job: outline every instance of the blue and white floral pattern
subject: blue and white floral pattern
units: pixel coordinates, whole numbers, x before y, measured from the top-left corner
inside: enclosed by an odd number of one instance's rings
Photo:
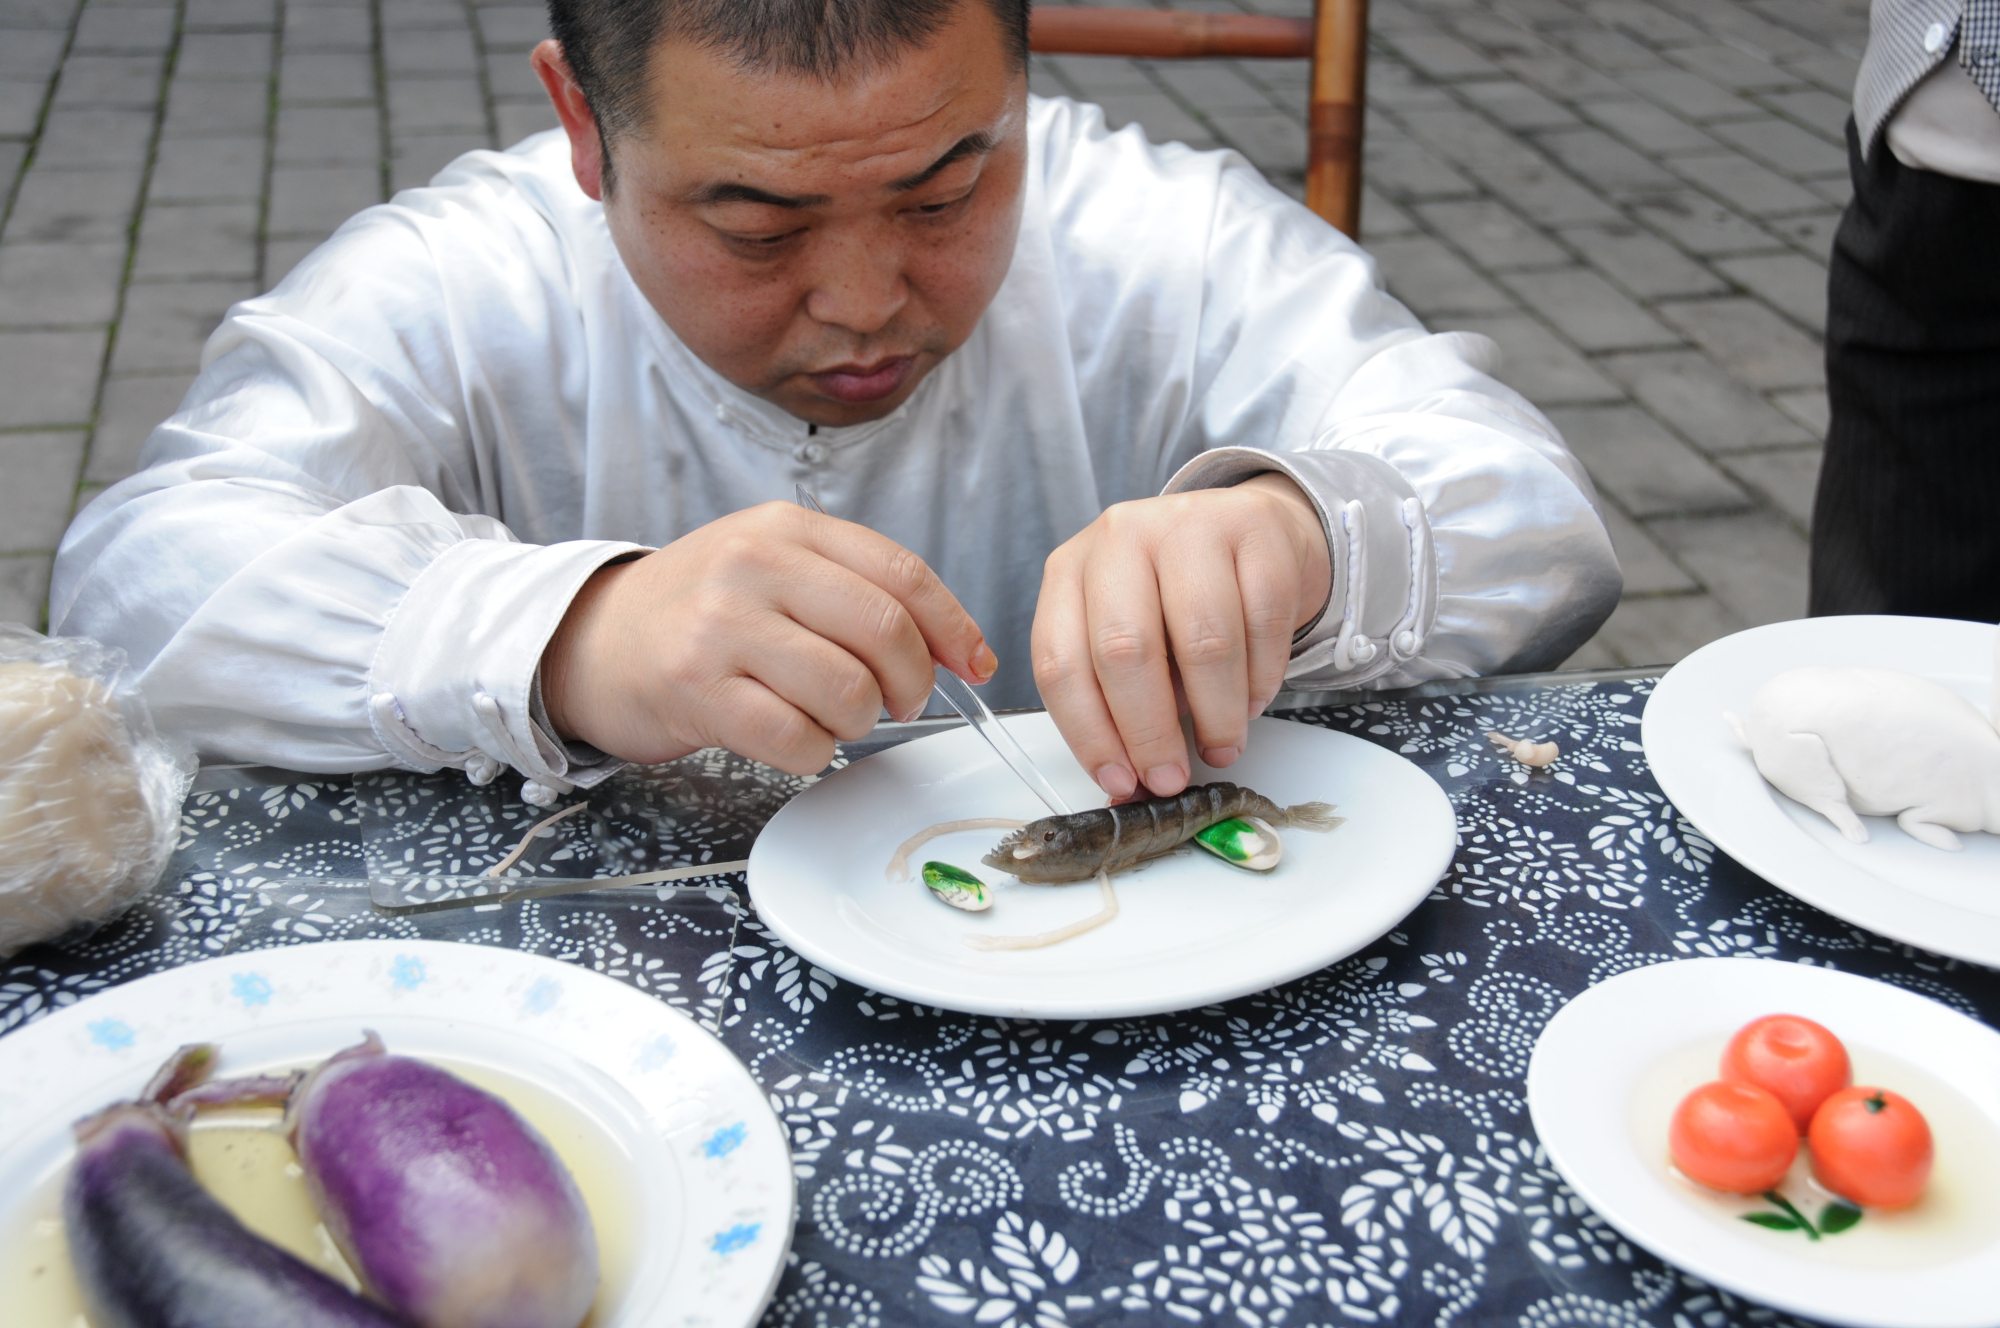
[[[1327,1328],[1335,1324],[1518,1324],[1526,1328],[1744,1328],[1797,1322],[1709,1287],[1635,1248],[1578,1199],[1551,1167],[1526,1115],[1523,1080],[1535,1037],[1551,1015],[1582,988],[1628,968],[1695,956],[1742,955],[1836,967],[1892,981],[1983,1019],[2000,1017],[1996,975],[1862,932],[1774,890],[1721,855],[1658,793],[1637,740],[1648,683],[1595,683],[1307,711],[1295,716],[1397,749],[1440,780],[1458,811],[1461,851],[1429,900],[1386,937],[1348,961],[1266,992],[1180,1015],[1100,1022],[1020,1023],[917,1006],[846,984],[785,948],[732,891],[631,892],[387,919],[349,889],[312,883],[362,874],[361,822],[400,805],[416,819],[370,845],[432,872],[490,862],[531,819],[447,779],[375,785],[367,809],[340,783],[200,795],[189,802],[182,855],[165,888],[122,921],[82,942],[28,951],[0,976],[0,1032],[136,975],[222,953],[350,936],[451,939],[542,952],[618,977],[715,1027],[765,1087],[791,1142],[801,1218],[785,1275],[762,1321],[771,1328],[872,1328],[883,1324],[1056,1325],[1178,1323]],[[617,793],[616,815],[576,820],[550,851],[622,865],[741,857],[756,827],[799,783],[712,753]],[[1559,743],[1564,755],[1545,771],[1522,768],[1487,740],[1488,731]]]

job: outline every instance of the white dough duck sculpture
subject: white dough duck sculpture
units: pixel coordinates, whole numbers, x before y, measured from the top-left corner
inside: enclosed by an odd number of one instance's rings
[[[1819,666],[1794,669],[1770,679],[1756,694],[1744,719],[1726,711],[1724,717],[1751,753],[1761,776],[1783,793],[1829,819],[1851,843],[1866,843],[1870,837],[1861,815],[1894,816],[1903,831],[1932,848],[1961,850],[1960,832],[2000,833],[2000,729],[1960,694],[1935,681],[1897,670]],[[1994,681],[1990,713],[2000,718],[2000,632],[1996,632]]]

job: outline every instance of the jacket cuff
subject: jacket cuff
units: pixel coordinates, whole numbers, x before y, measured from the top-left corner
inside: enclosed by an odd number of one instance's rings
[[[578,590],[594,572],[614,561],[648,552],[643,546],[611,541],[579,541],[540,546],[497,540],[465,539],[446,549],[415,579],[389,619],[369,669],[369,716],[378,741],[404,767],[429,773],[447,766],[462,769],[475,784],[487,783],[509,766],[525,777],[523,797],[541,806],[578,785],[593,786],[621,765],[588,746],[563,744],[537,715],[540,657]]]
[[[1293,480],[1313,502],[1329,545],[1331,580],[1329,598],[1316,617],[1295,636],[1285,680],[1325,688],[1357,687],[1420,656],[1437,618],[1436,558],[1428,520],[1412,487],[1390,464],[1371,455],[1335,449],[1282,452],[1233,447],[1210,450],[1194,458],[1167,483],[1165,494],[1231,486],[1262,473],[1279,472]]]

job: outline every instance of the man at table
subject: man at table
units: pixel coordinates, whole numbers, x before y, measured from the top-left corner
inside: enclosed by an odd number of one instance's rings
[[[1107,133],[1097,109],[1026,93],[1026,0],[553,0],[554,33],[532,57],[565,129],[459,159],[425,188],[358,215],[268,295],[237,306],[207,345],[201,377],[127,478],[81,513],[63,543],[51,597],[54,628],[124,646],[162,727],[194,738],[206,756],[322,771],[458,767],[480,782],[511,766],[537,802],[616,769],[717,744],[798,773],[823,767],[835,741],[924,708],[934,657],[1008,707],[1044,700],[1084,767],[1113,797],[1179,791],[1191,769],[1176,710],[1188,708],[1204,759],[1226,767],[1279,686],[1350,687],[1554,666],[1593,632],[1616,601],[1621,578],[1587,478],[1539,412],[1488,376],[1495,349],[1473,334],[1429,335],[1381,289],[1366,256],[1235,157]],[[838,521],[789,506],[795,483],[815,491]]]

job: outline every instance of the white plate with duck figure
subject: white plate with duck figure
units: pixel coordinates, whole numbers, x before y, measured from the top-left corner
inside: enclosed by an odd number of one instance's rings
[[[482,945],[413,941],[352,941],[240,953],[162,972],[104,992],[0,1038],[0,1302],[8,1328],[70,1328],[85,1321],[61,1236],[60,1191],[73,1149],[69,1123],[114,1101],[131,1099],[175,1047],[195,1041],[220,1045],[220,1078],[310,1066],[375,1030],[391,1051],[432,1061],[505,1099],[546,1137],[579,1183],[598,1234],[601,1282],[586,1328],[748,1327],[756,1322],[784,1265],[793,1226],[794,1182],[785,1134],[749,1072],[719,1041],[683,1014],[613,979],[555,960]],[[317,1221],[288,1147],[267,1121],[206,1118],[198,1119],[190,1149],[196,1175],[253,1230],[353,1286]]]
[[[1099,886],[1091,881],[1055,886],[1022,883],[980,863],[1005,831],[972,829],[932,839],[913,855],[907,879],[890,879],[886,869],[899,844],[930,825],[969,818],[1037,819],[1049,813],[970,729],[957,729],[880,752],[818,782],[774,816],[752,849],[748,872],[751,896],[762,920],[803,956],[855,983],[921,1004],[995,1016],[1043,1019],[1130,1017],[1204,1006],[1277,985],[1343,959],[1383,935],[1425,898],[1448,867],[1456,846],[1455,818],[1442,788],[1409,760],[1360,738],[1268,717],[1253,722],[1243,758],[1225,771],[1196,764],[1194,783],[1228,780],[1283,805],[1333,803],[1344,823],[1329,833],[1283,828],[1284,857],[1269,873],[1246,872],[1191,846],[1112,876],[1120,911],[1101,927],[1044,948],[982,951],[966,943],[972,938],[1028,935],[1064,927],[1101,909]],[[1046,714],[1003,721],[1072,807],[1102,807],[1103,795],[1081,770]],[[948,863],[978,875],[994,896],[986,912],[961,912],[933,897],[918,875],[926,859]]]

